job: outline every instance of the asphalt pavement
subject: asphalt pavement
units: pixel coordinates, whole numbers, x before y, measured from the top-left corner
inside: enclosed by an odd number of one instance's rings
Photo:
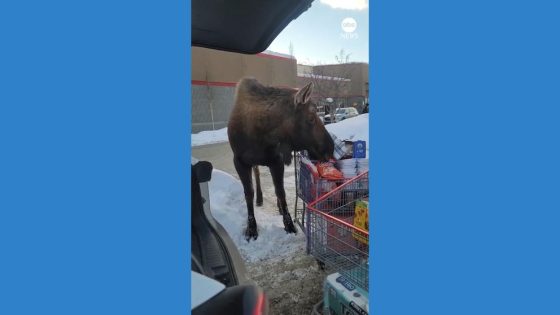
[[[212,163],[214,169],[216,169],[224,171],[239,179],[233,163],[233,153],[228,142],[223,143],[213,144],[192,147],[191,151],[192,156],[201,161],[208,161]],[[276,197],[274,192],[274,188],[271,175],[268,167],[260,166],[259,168],[264,202],[272,204],[275,212],[276,210]],[[292,163],[290,166],[285,166],[284,187],[286,191],[286,197],[290,213],[294,216],[293,211],[294,211],[293,206],[295,198],[294,168]]]
[[[233,153],[228,142],[223,143],[213,144],[193,147],[191,148],[192,156],[199,160],[204,161],[208,161],[213,164],[214,169],[218,169],[226,172],[233,175],[238,178],[235,168],[233,164]]]

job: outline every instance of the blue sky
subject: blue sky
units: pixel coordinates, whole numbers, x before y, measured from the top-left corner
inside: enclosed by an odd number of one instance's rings
[[[350,61],[359,62],[368,62],[368,38],[369,20],[367,4],[368,0],[315,0],[310,8],[287,26],[272,43],[268,49],[277,52],[289,54],[289,46],[292,41],[294,54],[299,63],[307,64],[330,63],[336,63],[335,56],[339,54],[341,49],[350,54]],[[343,30],[341,24],[344,19],[350,17],[357,22],[356,30],[348,34]],[[362,10],[349,10],[340,8],[342,6],[351,6]]]

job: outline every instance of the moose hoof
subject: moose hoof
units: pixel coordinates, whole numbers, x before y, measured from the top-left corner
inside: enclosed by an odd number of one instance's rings
[[[263,205],[263,201],[262,197],[260,198],[257,197],[256,203],[256,207],[257,206],[259,207]]]
[[[289,214],[287,214],[283,216],[283,221],[285,228],[284,228],[287,233],[292,233],[297,234],[297,231],[292,219],[291,218]]]
[[[248,243],[252,237],[254,241],[255,240],[258,238],[258,234],[256,221],[254,218],[250,218],[249,220],[248,218],[248,225],[245,232],[245,238]]]

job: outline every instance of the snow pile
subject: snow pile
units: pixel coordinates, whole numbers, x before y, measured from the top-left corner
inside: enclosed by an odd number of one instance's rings
[[[326,129],[337,136],[341,140],[365,140],[368,147],[369,147],[369,114],[363,114],[358,116],[344,120],[340,122],[326,125]],[[209,144],[226,142],[228,141],[227,132],[227,128],[222,128],[222,129],[211,131],[203,131],[199,133],[191,135],[191,145],[194,147]]]
[[[221,128],[223,129],[208,131],[203,131],[199,133],[191,135],[191,145],[192,147],[204,145],[217,143],[228,142],[227,128]]]
[[[354,141],[358,140],[362,140],[366,141],[366,157],[369,157],[369,148],[371,147],[371,143],[369,141],[369,114],[363,114],[358,116],[347,119],[340,122],[326,125],[326,129],[330,132],[334,134],[340,140],[350,140]]]
[[[258,227],[259,236],[257,240],[246,241],[244,235],[244,231],[247,225],[247,211],[241,182],[226,172],[214,169],[212,174],[212,178],[209,184],[210,201],[210,205],[213,216],[222,224],[238,248],[243,258],[249,262],[254,262],[271,259],[271,258],[278,259],[284,257],[292,257],[297,253],[303,252],[305,247],[305,237],[299,227],[297,235],[285,233],[282,217],[278,212],[272,213],[265,211],[260,207],[255,207],[255,215]]]
[[[341,140],[364,140],[369,144],[369,114],[363,114],[358,116],[343,120],[343,121],[331,124],[325,126],[328,131],[334,134]]]

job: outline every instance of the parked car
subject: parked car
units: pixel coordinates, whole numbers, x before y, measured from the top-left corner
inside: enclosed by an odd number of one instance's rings
[[[327,115],[324,116],[324,122],[325,124],[342,121],[343,120],[354,117],[359,115],[357,109],[352,107],[347,107],[349,108],[340,108],[336,109],[333,120],[331,114]]]

